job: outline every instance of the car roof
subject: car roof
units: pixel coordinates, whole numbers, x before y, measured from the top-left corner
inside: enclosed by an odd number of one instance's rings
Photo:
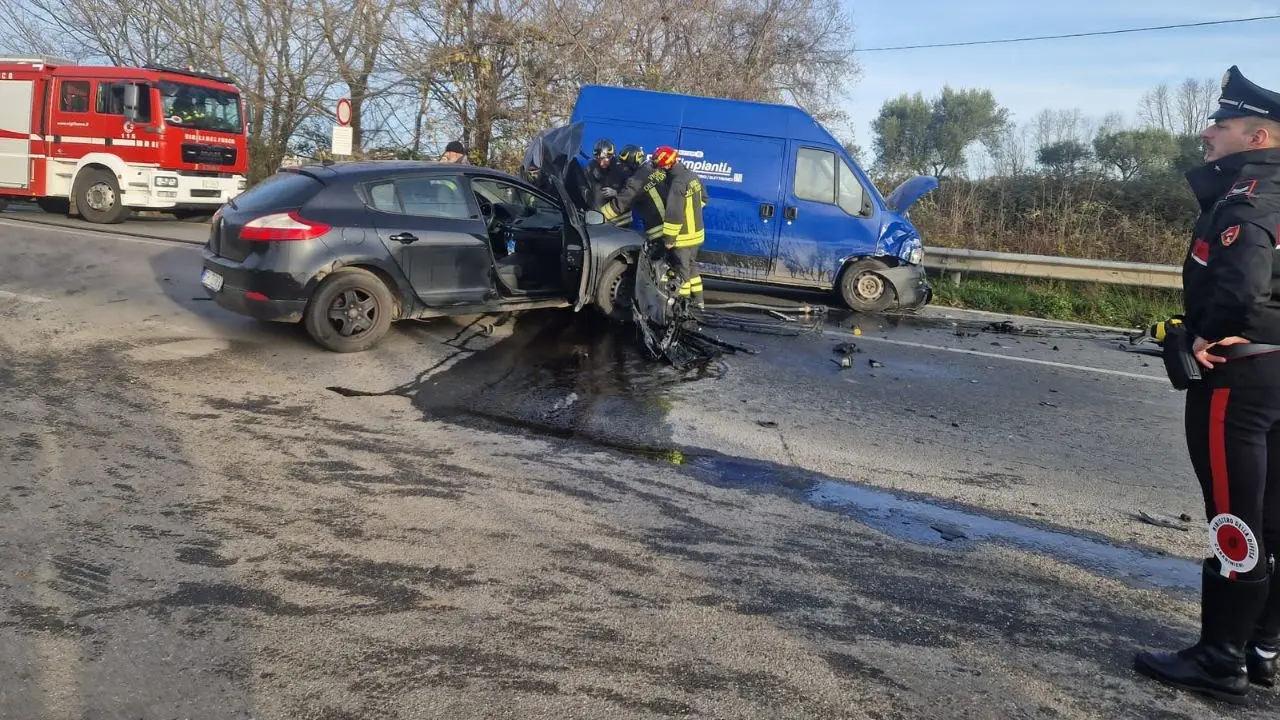
[[[342,178],[357,180],[375,176],[384,176],[389,173],[420,171],[434,171],[486,176],[526,184],[521,178],[506,172],[481,166],[435,161],[391,160],[361,160],[327,163],[316,163],[280,169],[282,171],[303,172],[325,180]]]

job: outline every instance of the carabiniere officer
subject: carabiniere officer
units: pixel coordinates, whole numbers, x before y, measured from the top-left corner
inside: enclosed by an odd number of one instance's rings
[[[1212,554],[1202,565],[1200,638],[1193,646],[1175,653],[1138,653],[1134,669],[1163,683],[1235,703],[1245,702],[1251,683],[1273,686],[1280,643],[1280,590],[1271,553],[1280,551],[1280,260],[1277,256],[1277,229],[1280,224],[1280,95],[1248,81],[1234,65],[1224,76],[1218,108],[1201,136],[1206,164],[1186,174],[1201,209],[1183,270],[1186,345],[1201,368],[1200,378],[1186,385],[1185,430],[1188,452],[1203,493]]]

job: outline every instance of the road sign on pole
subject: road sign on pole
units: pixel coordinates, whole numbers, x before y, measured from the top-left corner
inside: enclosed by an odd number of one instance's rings
[[[339,125],[344,127],[349,125],[351,120],[351,104],[348,98],[343,98],[338,101],[336,111],[336,118]]]
[[[353,129],[348,126],[334,126],[332,130],[331,149],[332,154],[336,156],[348,156],[352,155],[353,147]]]

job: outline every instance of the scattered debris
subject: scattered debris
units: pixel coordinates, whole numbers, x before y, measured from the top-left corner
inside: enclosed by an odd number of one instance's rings
[[[775,421],[767,420],[758,420],[756,424],[763,428],[777,428],[779,424]]]
[[[868,361],[871,368],[880,368],[884,365],[878,361],[872,359]]]
[[[1192,522],[1192,517],[1185,513],[1179,514],[1179,519],[1185,522]]]
[[[1135,515],[1136,518],[1145,523],[1152,525],[1187,532],[1190,528],[1172,520],[1156,517],[1149,514],[1144,511],[1139,510]],[[1186,522],[1190,518],[1184,513],[1178,518]]]
[[[1041,401],[1039,405],[1054,408],[1058,408],[1059,406],[1057,404],[1046,401]]]
[[[1056,345],[1055,344],[1052,348],[1053,351],[1060,351],[1060,348]]]

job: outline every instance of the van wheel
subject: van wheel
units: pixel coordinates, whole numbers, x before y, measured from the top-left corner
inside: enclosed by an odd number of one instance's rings
[[[98,224],[116,224],[124,221],[128,214],[128,209],[124,207],[118,182],[114,174],[104,169],[92,168],[84,171],[79,175],[75,184],[75,196],[78,213],[87,221]]]
[[[842,274],[839,289],[844,301],[853,311],[868,313],[880,312],[888,308],[893,302],[896,292],[892,285],[880,272],[889,269],[886,264],[878,260],[867,258],[851,263]]]
[[[615,259],[602,273],[597,291],[596,305],[599,311],[612,320],[620,322],[629,322],[632,318],[632,304],[634,296],[636,266],[621,259]]]
[[[394,300],[390,291],[382,280],[371,272],[357,268],[347,268],[335,272],[321,282],[311,299],[304,314],[304,326],[313,340],[326,349],[342,353],[361,352],[375,345],[386,333],[390,327],[394,310]]]

